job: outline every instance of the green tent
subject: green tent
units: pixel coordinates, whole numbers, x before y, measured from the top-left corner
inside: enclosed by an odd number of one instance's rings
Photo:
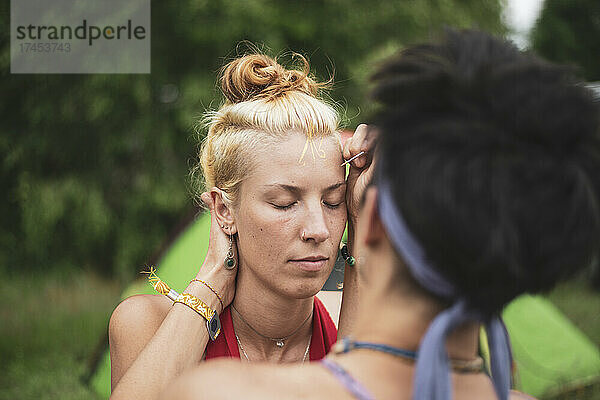
[[[537,397],[544,396],[600,382],[600,354],[597,347],[560,312],[550,302],[539,296],[522,296],[511,303],[505,310],[503,316],[511,337],[516,365],[516,385],[518,389]],[[192,219],[169,245],[158,264],[158,275],[176,290],[181,292],[195,275],[207,252],[210,217],[208,213]],[[104,399],[110,396],[110,366],[109,353],[107,348],[92,374],[90,384]],[[135,294],[154,293],[152,288],[144,278],[131,285],[122,295],[122,299]],[[338,264],[324,287],[328,290],[336,290],[336,283],[342,280],[342,268]]]

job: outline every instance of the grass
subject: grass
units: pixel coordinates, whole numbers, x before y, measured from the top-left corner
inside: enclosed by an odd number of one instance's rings
[[[89,361],[101,337],[106,330],[108,320],[119,299],[122,289],[118,284],[104,280],[92,273],[83,271],[58,273],[4,276],[0,283],[0,353],[0,400],[57,399],[63,400],[100,399],[83,383],[83,378],[89,371]],[[600,345],[600,293],[594,292],[581,281],[573,281],[561,285],[548,296],[595,344]],[[600,387],[595,386],[549,398],[553,400],[580,399],[600,399]]]
[[[600,346],[600,292],[594,290],[585,282],[583,278],[563,283],[555,288],[548,296],[548,297],[583,333],[587,335],[596,346]],[[578,388],[574,390],[568,391],[548,397],[547,400],[569,400],[574,399],[589,400],[600,399],[600,376],[593,385]]]
[[[564,283],[555,288],[548,296],[551,301],[584,333],[591,339],[594,344],[600,347],[600,292],[596,291],[581,280],[573,280]]]
[[[110,314],[118,301],[121,290],[116,284],[103,280],[88,272],[77,271],[69,274],[54,273],[49,276],[44,274],[6,277],[0,283],[1,324],[0,333],[0,399],[12,400],[25,399],[59,399],[63,400],[98,399],[81,380],[88,371],[89,359],[107,325]]]

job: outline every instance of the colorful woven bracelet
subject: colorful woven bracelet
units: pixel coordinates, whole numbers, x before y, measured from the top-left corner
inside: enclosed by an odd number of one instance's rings
[[[191,294],[185,293],[180,294],[172,289],[156,275],[156,269],[152,266],[149,271],[143,271],[141,272],[149,274],[148,280],[155,290],[159,293],[168,297],[175,303],[180,303],[185,305],[195,311],[205,319],[208,332],[210,339],[214,341],[220,333],[221,327],[220,321],[217,313],[201,300]]]

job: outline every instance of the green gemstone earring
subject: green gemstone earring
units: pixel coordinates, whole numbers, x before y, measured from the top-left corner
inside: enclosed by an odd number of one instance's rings
[[[349,255],[347,244],[343,244],[340,250],[342,256],[347,264],[352,267],[355,266],[356,262],[355,258],[353,256]]]
[[[236,261],[234,257],[233,248],[233,242],[232,235],[229,235],[229,248],[226,256],[224,261],[224,265],[225,269],[229,270],[234,269],[236,265]]]

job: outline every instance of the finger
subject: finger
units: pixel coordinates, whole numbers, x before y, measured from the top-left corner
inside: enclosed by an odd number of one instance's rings
[[[352,156],[350,152],[350,147],[352,143],[352,137],[351,137],[347,139],[344,145],[343,152],[343,156],[344,160],[347,160],[351,158]]]
[[[357,126],[357,127],[354,134],[353,133],[353,138],[355,138],[355,140],[363,141],[364,139],[368,134],[369,129],[369,125],[362,123]]]
[[[354,167],[358,169],[360,169],[364,168],[366,163],[367,154],[365,151],[365,153],[361,155],[352,161],[351,164]]]
[[[367,136],[368,132],[368,126],[365,124],[360,124],[355,131],[350,146],[350,152],[352,156],[357,154],[361,151],[366,149],[363,145]]]
[[[363,142],[363,146],[362,149],[367,151],[372,154],[373,154],[379,138],[379,131],[376,127],[372,126],[369,126],[367,134]]]
[[[349,151],[352,156],[358,155],[361,151],[366,153],[358,157],[351,162],[352,166],[359,168],[364,168],[367,163],[367,154],[369,150],[368,142],[369,130],[369,126],[365,124],[360,124],[357,128],[353,136],[353,139],[349,147]]]
[[[222,228],[219,222],[216,210],[216,196],[220,195],[212,189],[210,192],[203,193],[203,197],[206,193],[207,200],[205,201],[208,207],[211,214],[211,229],[220,230],[222,233]]]
[[[364,155],[357,158],[357,161],[354,165],[358,168],[368,168],[371,163],[374,157],[377,144],[379,137],[379,133],[378,129],[374,126],[366,126],[366,130],[361,130],[359,137],[358,135],[356,139],[360,140],[360,144],[354,143],[356,150],[360,152],[364,152]]]
[[[377,162],[377,157],[373,157],[369,166],[364,170],[363,175],[364,182],[368,183],[372,182],[373,177],[375,168],[376,168]]]
[[[201,198],[211,216],[211,231],[212,231],[218,227],[219,225],[216,215],[214,211],[214,202],[210,193],[211,192],[206,192],[202,193]]]
[[[211,236],[215,239],[219,233],[217,232],[221,231],[222,232],[221,226],[218,219],[217,214],[215,211],[214,201],[212,199],[208,202],[209,210],[209,211],[211,215]]]
[[[366,136],[367,124],[360,124],[356,129],[352,137],[346,140],[343,151],[344,160],[350,159],[360,153],[360,144],[364,139],[365,134]],[[355,166],[354,160],[350,163]],[[361,157],[363,157],[359,155],[355,160]]]

